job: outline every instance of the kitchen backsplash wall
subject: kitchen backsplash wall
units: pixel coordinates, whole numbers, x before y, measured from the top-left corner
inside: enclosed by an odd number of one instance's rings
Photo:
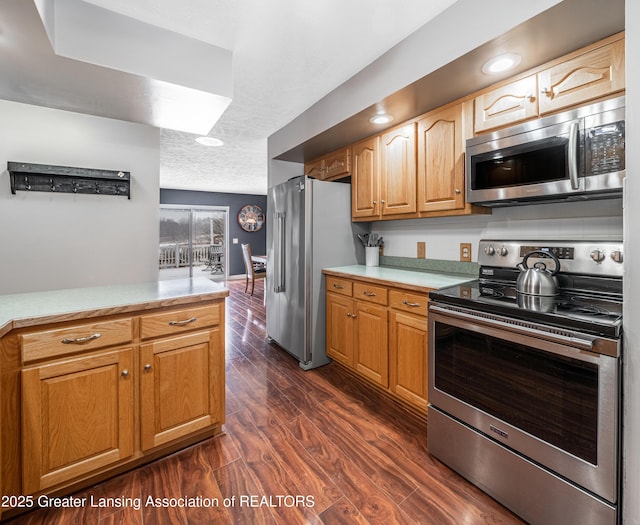
[[[478,240],[483,239],[568,239],[621,240],[623,231],[622,203],[620,199],[534,205],[494,209],[492,215],[387,221],[381,221],[371,224],[371,230],[384,236],[384,255],[415,258],[417,254],[417,242],[426,242],[426,259],[459,261],[460,243],[472,243],[472,261],[477,261]]]
[[[2,123],[0,130],[0,276],[0,294],[129,283],[156,280],[158,272],[159,131],[148,126],[0,100]],[[11,195],[7,161],[131,171],[131,200],[121,196],[68,194],[24,191]]]

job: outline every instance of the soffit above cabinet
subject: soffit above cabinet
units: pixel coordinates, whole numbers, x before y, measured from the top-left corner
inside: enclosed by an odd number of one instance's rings
[[[624,0],[612,0],[608,2],[577,0],[564,1],[517,26],[500,37],[479,47],[383,99],[319,134],[276,156],[275,159],[296,162],[309,161],[385,130],[368,122],[370,117],[382,106],[386,113],[393,115],[394,119],[387,127],[391,127],[457,99],[597,41],[624,30],[625,26],[625,11]],[[506,51],[521,54],[522,60],[518,67],[500,75],[486,75],[481,72],[481,66],[490,58]],[[365,82],[366,74],[359,73],[349,81],[356,90],[361,77]]]

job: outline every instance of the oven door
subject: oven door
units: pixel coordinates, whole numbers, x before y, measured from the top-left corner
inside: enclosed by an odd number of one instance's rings
[[[510,320],[461,308],[432,304],[429,313],[429,404],[531,460],[614,503],[617,498],[617,485],[619,362],[618,358],[587,351],[591,344],[588,337],[557,335],[536,332],[535,326],[520,322],[512,324]]]

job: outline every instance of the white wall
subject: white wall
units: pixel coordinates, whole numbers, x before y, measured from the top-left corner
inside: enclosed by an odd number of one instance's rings
[[[416,257],[417,242],[425,242],[427,259],[459,260],[459,243],[472,243],[472,260],[477,261],[478,240],[483,239],[525,239],[546,240],[550,239],[622,240],[622,199],[607,200],[576,203],[535,205],[494,209],[491,215],[478,215],[458,217],[388,221],[375,222],[371,226],[371,230],[380,233],[384,238],[384,253],[391,256]]]
[[[623,417],[624,461],[623,524],[628,525],[640,525],[640,324],[640,236],[640,147],[640,52],[640,2],[633,0],[625,2],[626,38],[626,164],[627,168],[624,223],[624,250],[625,262],[624,290],[625,300],[623,313],[624,321],[624,385],[623,389],[624,409]]]
[[[157,279],[158,206],[159,200],[159,133],[157,129],[142,125],[0,100],[0,193],[0,294],[148,281]],[[12,196],[6,162],[11,161],[131,171],[131,198],[111,196],[19,192]]]

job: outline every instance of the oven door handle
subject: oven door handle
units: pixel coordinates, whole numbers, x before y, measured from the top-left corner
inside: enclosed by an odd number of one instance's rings
[[[488,328],[503,329],[513,333],[525,336],[541,338],[551,342],[557,343],[598,354],[604,354],[614,357],[618,357],[618,347],[617,342],[586,334],[576,335],[566,330],[554,329],[553,332],[537,329],[531,323],[515,319],[511,319],[495,315],[483,313],[479,315],[470,312],[466,312],[437,305],[432,303],[429,308],[429,312],[443,315],[448,317],[455,318],[465,321],[472,321]]]

